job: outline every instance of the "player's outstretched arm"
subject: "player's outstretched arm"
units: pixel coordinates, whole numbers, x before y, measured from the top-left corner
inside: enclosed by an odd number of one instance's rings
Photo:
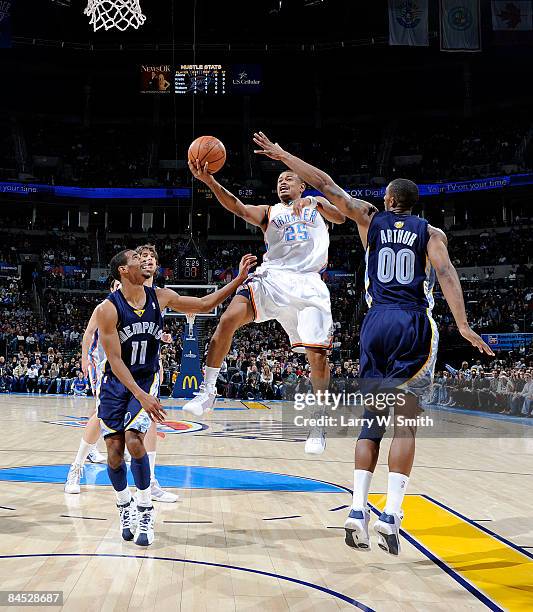
[[[317,200],[317,208],[321,214],[324,218],[332,223],[337,224],[343,224],[346,220],[346,215],[337,207],[333,205],[325,198],[320,196],[316,198]]]
[[[97,310],[99,306],[97,306],[93,311],[86,328],[82,340],[82,358],[81,365],[84,376],[87,377],[88,375],[88,357],[89,349],[93,339],[95,333],[97,329]]]
[[[458,274],[450,259],[447,247],[447,238],[442,230],[429,226],[430,237],[428,242],[427,251],[429,259],[436,272],[442,291],[451,311],[459,331],[463,337],[481,352],[493,356],[493,352],[480,336],[471,329],[468,323],[466,313],[463,294]]]
[[[208,172],[208,162],[202,167],[196,159],[196,163],[188,162],[189,168],[194,177],[207,185],[224,208],[243,219],[249,224],[264,228],[268,225],[268,205],[257,205],[259,206],[246,205],[233,194],[216,181],[213,175]]]
[[[142,407],[148,414],[153,421],[160,423],[164,421],[166,414],[157,398],[147,393],[137,384],[129,370],[122,359],[120,342],[117,330],[118,318],[116,308],[107,300],[97,307],[97,325],[99,332],[99,337],[110,365],[113,373],[131,392],[140,403]]]
[[[256,154],[264,155],[273,159],[280,160],[292,170],[297,173],[300,178],[318,190],[347,217],[364,227],[369,227],[373,214],[378,211],[376,207],[368,202],[351,197],[348,193],[338,186],[328,174],[282,149],[279,144],[271,142],[263,133],[254,133],[253,141],[262,149],[254,150]]]
[[[238,276],[233,280],[222,288],[201,298],[182,296],[170,289],[157,289],[157,296],[161,309],[170,308],[178,312],[190,314],[203,313],[208,313],[231,296],[246,279],[251,268],[257,264],[257,257],[248,253],[241,259]]]

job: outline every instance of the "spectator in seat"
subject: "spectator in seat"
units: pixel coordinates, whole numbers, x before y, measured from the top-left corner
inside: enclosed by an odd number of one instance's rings
[[[77,376],[74,378],[70,387],[70,394],[76,397],[86,396],[88,392],[89,387],[87,379],[84,376],[82,371],[78,371]]]
[[[0,356],[0,392],[10,392],[11,390],[13,377],[12,376],[12,370],[10,366],[6,362],[4,356]]]
[[[273,383],[274,376],[269,366],[265,363],[262,367],[261,371],[260,384],[261,397],[265,399],[273,399],[274,396]]]
[[[26,378],[28,370],[28,359],[24,358],[22,362],[18,362],[16,366],[13,370],[13,379],[12,390],[20,392],[26,392]]]
[[[244,378],[241,370],[237,369],[233,374],[230,379],[228,387],[228,398],[236,399],[240,396],[241,389],[244,383]]]
[[[33,364],[28,367],[26,378],[26,382],[27,392],[32,393],[36,392],[38,389],[38,381],[40,368],[39,368],[38,364]]]
[[[258,369],[256,365],[252,365],[249,371],[246,379],[246,383],[243,389],[243,395],[245,399],[251,399],[255,400],[259,399],[260,395],[260,375]]]

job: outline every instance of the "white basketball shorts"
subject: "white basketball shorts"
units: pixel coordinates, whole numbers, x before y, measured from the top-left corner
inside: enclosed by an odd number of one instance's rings
[[[242,295],[247,288],[254,313],[254,321],[258,323],[270,320],[277,320],[282,326],[289,337],[292,350],[298,353],[304,353],[306,348],[317,348],[330,349],[332,344],[332,333],[333,325],[329,290],[318,273],[304,273],[260,267],[247,280],[237,293]]]

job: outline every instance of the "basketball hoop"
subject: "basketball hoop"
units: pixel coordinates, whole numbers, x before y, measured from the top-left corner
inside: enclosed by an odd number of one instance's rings
[[[90,22],[95,32],[103,27],[106,30],[113,28],[124,31],[130,27],[137,29],[146,22],[146,17],[142,12],[140,5],[140,0],[88,0],[88,4],[84,13],[90,17]]]
[[[196,314],[186,314],[186,319],[188,324],[189,330],[189,337],[193,337],[194,335],[194,324],[196,316]]]

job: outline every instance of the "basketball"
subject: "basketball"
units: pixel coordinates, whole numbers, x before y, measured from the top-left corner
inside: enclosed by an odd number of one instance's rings
[[[188,151],[188,159],[194,164],[198,159],[200,166],[204,166],[207,161],[208,165],[208,169],[209,173],[213,174],[217,172],[224,166],[226,158],[226,150],[224,145],[218,138],[211,136],[201,136],[194,140],[191,144]]]

